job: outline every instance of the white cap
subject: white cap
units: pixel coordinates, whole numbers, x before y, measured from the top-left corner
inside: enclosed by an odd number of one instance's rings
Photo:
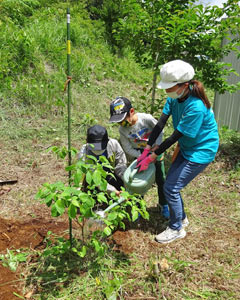
[[[182,83],[190,81],[194,76],[195,74],[193,67],[188,63],[181,60],[173,60],[163,65],[160,70],[160,74],[161,80],[158,84],[157,87],[161,89],[167,89],[172,87],[179,83]]]

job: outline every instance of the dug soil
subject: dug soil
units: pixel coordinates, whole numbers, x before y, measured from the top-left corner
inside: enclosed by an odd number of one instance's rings
[[[44,219],[40,218],[36,218],[23,221],[17,221],[13,219],[4,219],[0,218],[0,253],[6,253],[6,250],[26,249],[41,249],[43,246],[45,237],[47,236],[48,231],[52,231],[54,233],[59,235],[65,233],[68,227],[68,222],[58,222],[53,219],[49,220]],[[0,264],[0,300],[9,300],[20,299],[16,294],[21,295],[21,289],[18,288],[21,287],[21,274],[18,272],[13,272],[9,269]]]
[[[69,224],[67,219],[64,221],[59,222],[54,219],[48,219],[40,217],[35,217],[33,218],[29,218],[24,221],[20,221],[12,219],[6,219],[0,218],[0,253],[6,254],[8,250],[14,250],[19,249],[23,252],[29,249],[40,250],[44,248],[44,241],[49,231],[59,236],[69,237],[67,233]],[[0,300],[12,300],[19,299],[18,295],[23,296],[21,287],[25,284],[21,278],[21,270],[18,268],[16,272],[12,272],[9,268],[0,263]],[[132,227],[136,227],[125,231],[116,231],[111,238],[114,244],[114,249],[128,254],[135,252],[141,251],[141,247],[136,243],[137,236],[140,235],[139,238],[143,239],[143,236],[139,230],[141,225],[143,230],[147,225],[145,220],[140,220]],[[155,242],[146,237],[145,241],[143,244],[143,252],[147,249],[150,251],[159,246]]]
[[[239,256],[240,234],[239,235],[240,225],[238,210],[230,196],[239,195],[240,187],[238,178],[230,178],[224,164],[220,162],[216,162],[208,167],[207,171],[202,173],[185,191],[184,197],[187,204],[188,214],[190,222],[186,238],[168,246],[158,244],[154,240],[154,236],[166,228],[166,223],[161,217],[157,208],[156,186],[152,191],[150,195],[146,195],[146,200],[148,204],[149,221],[141,219],[137,222],[127,225],[126,231],[117,231],[112,235],[111,240],[116,250],[123,252],[127,255],[133,253],[143,262],[148,261],[152,254],[160,255],[161,253],[170,256],[175,252],[178,260],[193,261],[197,266],[194,274],[196,283],[201,280],[201,275],[205,272],[207,277],[212,279],[210,283],[210,288],[218,290],[220,285],[218,273],[212,273],[216,261],[224,265],[224,269],[227,274],[232,274],[233,266],[238,266],[237,260]],[[18,180],[16,184],[0,186],[0,255],[5,255],[10,250],[20,249],[24,252],[31,250],[42,250],[45,246],[44,241],[49,230],[57,235],[68,237],[68,220],[67,216],[55,219],[51,217],[51,210],[34,197],[44,182],[53,182],[60,181],[67,182],[68,177],[64,169],[64,164],[57,161],[48,153],[42,152],[34,156],[27,154],[22,157],[13,149],[6,147],[2,152],[2,160],[3,164],[0,169],[0,180],[14,179]],[[5,300],[30,299],[24,292],[25,283],[24,272],[20,265],[14,273],[4,266],[4,261],[0,260],[0,300]],[[226,276],[227,282],[221,289],[231,292],[232,288],[240,291],[239,281]],[[180,257],[184,249],[185,258]],[[132,291],[133,295],[138,295],[138,291]],[[8,157],[15,158],[9,162]],[[73,223],[73,230],[77,229]],[[220,171],[224,176],[220,177]],[[227,195],[224,199],[221,195]],[[209,265],[209,270],[205,267]],[[210,265],[213,260],[214,264]]]

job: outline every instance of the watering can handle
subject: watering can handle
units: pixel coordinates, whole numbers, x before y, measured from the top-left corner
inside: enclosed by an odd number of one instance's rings
[[[133,178],[136,174],[138,172],[138,168],[137,168],[133,169],[133,170],[129,176],[129,181],[132,182]]]

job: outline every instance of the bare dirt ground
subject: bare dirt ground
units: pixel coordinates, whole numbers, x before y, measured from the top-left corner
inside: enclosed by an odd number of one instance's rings
[[[174,252],[177,258],[182,259],[182,249],[184,248],[184,258],[188,261],[194,261],[192,280],[196,282],[201,279],[203,273],[208,265],[207,275],[211,289],[230,290],[234,284],[234,291],[238,290],[240,295],[240,284],[237,277],[232,279],[230,275],[229,280],[221,281],[219,275],[211,271],[215,266],[216,257],[219,264],[219,271],[222,263],[225,271],[231,273],[232,266],[239,264],[240,242],[240,230],[239,207],[235,207],[234,212],[231,202],[231,193],[239,193],[239,179],[234,179],[229,183],[226,179],[226,173],[223,162],[215,162],[204,173],[199,176],[198,180],[194,180],[189,189],[184,192],[184,196],[188,201],[189,210],[187,209],[191,225],[186,238],[172,245],[160,245],[154,241],[154,235],[160,232],[166,227],[166,223],[161,219],[155,205],[150,204],[148,209],[150,216],[150,221],[141,220],[135,224],[128,225],[126,231],[116,231],[111,238],[115,244],[115,248],[127,254],[135,253],[143,261],[152,254],[160,255],[161,254],[170,255]],[[30,154],[25,153],[24,156],[18,152],[16,148],[6,148],[2,143],[2,160],[0,172],[0,180],[18,179],[16,184],[0,186],[0,254],[6,253],[7,249],[41,249],[48,231],[61,235],[65,235],[68,227],[68,218],[51,218],[50,211],[45,205],[34,199],[35,195],[41,184],[48,181],[53,182],[60,180],[67,181],[67,175],[64,169],[64,164],[54,159],[52,154],[40,152],[34,157]],[[21,268],[16,272],[12,272],[0,264],[0,300],[14,300],[20,298],[13,293],[22,294]],[[217,180],[213,174],[223,168],[223,177]],[[223,193],[230,197],[224,204],[221,197]],[[225,206],[228,202],[231,207],[231,211]],[[151,199],[153,195],[149,195],[146,200]],[[132,291],[133,295],[137,295],[137,291]],[[211,177],[207,176],[210,172]]]
[[[0,252],[5,253],[6,249],[40,249],[43,247],[43,243],[48,231],[51,231],[56,234],[63,234],[64,230],[66,230],[69,225],[65,222],[58,222],[53,219],[39,218],[26,219],[20,222],[15,219],[4,219],[0,218]],[[0,300],[20,299],[18,297],[14,296],[14,292],[21,295],[21,288],[19,292],[19,287],[21,287],[21,274],[11,271],[7,268],[0,265]]]
[[[45,153],[34,159],[31,155],[21,156],[15,147],[11,149],[5,149],[3,144],[1,144],[1,151],[2,158],[0,174],[0,181],[9,180],[13,179],[18,181],[14,184],[5,184],[0,186],[0,253],[5,254],[7,249],[39,249],[43,247],[43,243],[48,231],[61,235],[65,235],[68,228],[68,218],[60,220],[55,219],[50,216],[50,212],[45,206],[34,199],[35,194],[42,183],[46,182],[50,178],[55,179],[56,174],[61,173],[62,167],[49,155]],[[9,300],[20,299],[14,293],[21,295],[21,291],[22,283],[20,269],[15,272],[11,271],[0,263],[0,300]],[[50,167],[52,169],[49,174]]]

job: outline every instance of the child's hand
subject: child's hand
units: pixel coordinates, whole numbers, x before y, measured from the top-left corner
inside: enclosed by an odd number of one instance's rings
[[[118,197],[119,197],[122,191],[120,191],[116,190],[115,193]]]
[[[138,171],[139,172],[144,171],[148,169],[150,163],[154,162],[156,158],[156,155],[153,154],[148,156],[143,160],[141,161],[140,162],[137,166],[139,168]]]
[[[137,162],[139,165],[140,161],[141,161],[145,159],[148,155],[150,151],[150,148],[145,148],[143,152],[137,159]]]

